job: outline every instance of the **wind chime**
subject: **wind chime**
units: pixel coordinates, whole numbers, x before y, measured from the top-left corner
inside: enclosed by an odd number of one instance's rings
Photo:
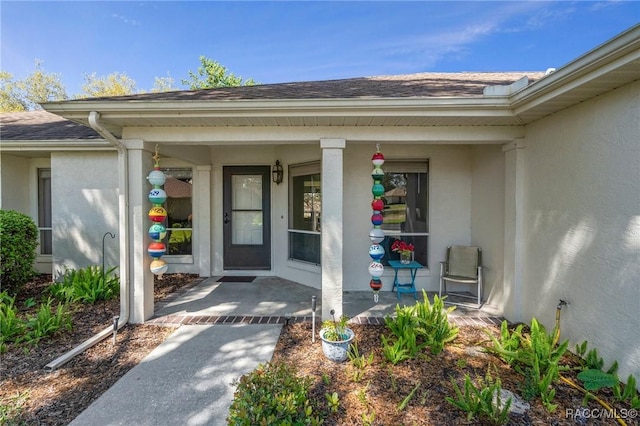
[[[155,148],[154,163],[154,170],[150,172],[147,178],[149,182],[153,187],[150,191],[148,196],[149,200],[153,205],[148,214],[149,219],[153,222],[148,232],[152,241],[148,247],[148,253],[153,259],[150,266],[150,271],[161,279],[163,274],[167,271],[168,265],[161,258],[166,252],[166,246],[162,240],[166,237],[167,232],[163,223],[167,216],[167,212],[163,205],[167,198],[165,191],[162,188],[166,180],[165,174],[160,169],[158,148],[157,144]]]
[[[369,266],[368,271],[372,278],[370,281],[370,286],[374,293],[374,302],[377,303],[379,299],[379,292],[382,287],[382,283],[380,279],[384,271],[384,267],[381,261],[385,254],[385,249],[380,243],[384,240],[385,236],[384,232],[381,228],[383,221],[384,202],[382,199],[384,192],[384,187],[381,182],[384,176],[384,173],[381,167],[384,162],[384,157],[380,150],[380,145],[378,144],[372,159],[374,167],[372,174],[373,183],[372,192],[374,198],[371,204],[373,211],[371,218],[373,227],[369,233],[369,237],[373,244],[369,247],[369,254],[373,261]]]

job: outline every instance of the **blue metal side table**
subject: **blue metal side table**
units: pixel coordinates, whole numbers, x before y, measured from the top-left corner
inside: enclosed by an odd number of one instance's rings
[[[393,286],[392,291],[396,290],[399,301],[402,293],[413,293],[414,299],[418,300],[415,286],[415,279],[417,270],[423,268],[423,265],[416,261],[412,261],[406,264],[400,262],[396,260],[389,260],[389,265],[393,268],[395,272]],[[411,281],[410,283],[400,283],[398,276],[399,271],[403,269],[408,269],[410,273]]]

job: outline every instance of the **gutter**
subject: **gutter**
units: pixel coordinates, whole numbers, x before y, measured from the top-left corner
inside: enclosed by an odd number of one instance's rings
[[[119,185],[119,241],[120,263],[120,313],[116,326],[110,326],[48,364],[43,368],[52,371],[63,365],[74,357],[100,342],[122,327],[128,322],[130,309],[129,254],[129,220],[129,205],[128,200],[129,196],[128,173],[128,152],[126,146],[100,123],[100,113],[91,110],[88,119],[90,126],[113,146],[117,149],[118,153]]]

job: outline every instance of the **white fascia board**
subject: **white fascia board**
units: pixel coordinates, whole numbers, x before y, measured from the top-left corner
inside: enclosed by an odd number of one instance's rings
[[[423,143],[446,144],[457,143],[468,144],[505,143],[524,136],[524,128],[520,126],[466,126],[398,127],[337,126],[251,127],[232,127],[200,127],[196,129],[189,127],[136,127],[126,128],[126,137],[131,138],[139,138],[151,143],[160,143],[180,145],[204,145],[209,146],[275,144],[296,144],[305,143],[318,144],[321,138],[337,138],[346,139],[349,144],[363,142],[406,143]]]
[[[346,116],[369,115],[373,116],[434,115],[455,115],[459,113],[463,115],[480,116],[488,113],[493,114],[499,111],[506,115],[512,116],[508,97],[472,98],[418,98],[348,99],[236,100],[189,101],[105,101],[101,102],[91,101],[81,101],[72,103],[56,102],[43,104],[46,110],[72,120],[86,121],[89,111],[99,111],[103,120],[116,124],[118,119],[145,118],[176,118],[233,117],[269,116],[273,117],[290,116],[298,117],[307,116],[326,116],[338,114]]]
[[[96,139],[90,140],[39,140],[9,141],[3,140],[0,144],[0,149],[4,152],[42,151],[52,152],[55,151],[115,151],[114,147],[105,140]]]
[[[558,96],[634,61],[640,59],[640,25],[636,25],[617,37],[595,48],[555,71],[511,96],[511,104],[516,112],[518,114],[543,103]]]

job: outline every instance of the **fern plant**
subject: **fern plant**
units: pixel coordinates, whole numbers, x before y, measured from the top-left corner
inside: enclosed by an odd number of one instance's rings
[[[506,328],[505,322],[502,323],[500,340],[489,334],[493,346],[487,348],[488,351],[497,354],[504,360],[514,366],[515,370],[531,381],[529,389],[531,396],[539,396],[548,411],[552,412],[558,407],[551,402],[555,396],[555,390],[552,385],[558,380],[560,368],[560,361],[568,349],[569,342],[565,341],[559,345],[555,345],[555,333],[547,333],[543,325],[541,325],[534,317],[531,322],[529,335],[522,334],[520,327],[510,333]]]
[[[470,422],[477,418],[480,418],[493,425],[503,425],[507,423],[509,419],[509,411],[512,401],[510,397],[505,404],[501,404],[499,396],[501,392],[501,383],[499,379],[493,381],[489,375],[478,387],[474,385],[469,375],[466,373],[462,391],[454,379],[451,380],[456,396],[455,398],[451,397],[445,397],[446,401],[467,413],[467,421]]]
[[[49,286],[48,290],[55,298],[68,302],[76,302],[94,304],[98,301],[103,300],[109,300],[115,297],[119,294],[119,277],[113,272],[117,269],[115,266],[104,272],[101,267],[95,266],[91,266],[76,270],[66,270],[62,276],[62,280]]]

